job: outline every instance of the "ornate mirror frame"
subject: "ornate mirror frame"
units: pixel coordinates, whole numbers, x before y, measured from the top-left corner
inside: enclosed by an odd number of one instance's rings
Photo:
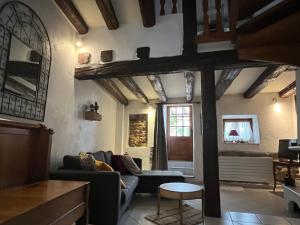
[[[14,1],[9,1],[0,8],[0,114],[4,114],[24,118],[40,121],[44,121],[49,78],[51,62],[51,49],[49,37],[44,25],[38,15],[28,6],[22,2]],[[16,38],[24,44],[37,52],[42,56],[41,67],[37,84],[36,98],[32,100],[26,98],[9,91],[4,88],[5,80],[5,72],[10,52],[10,44],[12,36]]]

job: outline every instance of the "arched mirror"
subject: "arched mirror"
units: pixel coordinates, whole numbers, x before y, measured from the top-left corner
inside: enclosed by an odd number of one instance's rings
[[[51,60],[51,48],[49,38],[46,30],[39,16],[28,6],[23,3],[16,1],[12,1],[3,5],[0,10],[0,113],[20,117],[41,121],[45,120],[44,119]]]

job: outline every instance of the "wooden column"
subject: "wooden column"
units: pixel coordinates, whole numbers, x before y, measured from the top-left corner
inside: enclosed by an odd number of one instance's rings
[[[218,156],[218,149],[217,128],[216,105],[215,82],[214,68],[209,66],[201,71],[201,88],[202,98],[203,138],[203,171],[204,177],[205,199],[205,209],[204,211],[206,216],[215,217],[221,217],[220,202],[219,173]]]
[[[187,55],[196,54],[197,52],[197,44],[195,44],[194,40],[197,35],[197,25],[196,4],[196,0],[183,0],[182,2],[183,20],[184,32],[183,55]]]

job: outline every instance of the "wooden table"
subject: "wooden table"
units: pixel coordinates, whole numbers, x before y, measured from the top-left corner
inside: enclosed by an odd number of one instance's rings
[[[61,181],[56,181],[51,180],[47,181],[43,181],[23,186],[0,190],[0,225],[50,225],[69,225],[75,222],[79,225],[86,225],[88,222],[88,206],[89,186],[89,182]]]
[[[204,194],[204,190],[202,186],[186,183],[175,182],[173,183],[165,183],[159,186],[158,189],[157,215],[158,214],[159,216],[160,212],[160,197],[164,197],[172,199],[179,200],[179,207],[181,212],[180,215],[180,224],[182,225],[183,223],[183,203],[182,205],[183,200],[202,199],[202,218],[204,218],[204,200],[203,202]]]
[[[276,169],[278,166],[282,167],[286,167],[288,171],[288,178],[286,178],[290,181],[292,180],[290,172],[291,172],[291,168],[299,168],[300,166],[300,162],[298,161],[288,161],[284,160],[286,161],[280,160],[273,160],[273,172],[274,186],[273,191],[275,191],[277,182],[276,175]]]

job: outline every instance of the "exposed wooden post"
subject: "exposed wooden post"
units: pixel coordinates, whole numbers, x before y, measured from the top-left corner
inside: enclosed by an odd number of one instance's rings
[[[287,98],[291,96],[296,94],[296,81],[294,81],[282,90],[279,93],[279,97],[282,98]]]
[[[113,6],[111,2],[111,0],[96,0],[96,2],[100,11],[107,26],[109,30],[113,30],[118,28],[119,27],[119,23],[117,18],[115,14],[115,12]]]
[[[155,17],[154,0],[139,0],[139,2],[140,10],[143,22],[144,27],[150,27],[154,26],[156,22]]]
[[[194,72],[191,72],[189,71],[184,73],[185,82],[185,86],[186,100],[187,102],[191,102],[193,100],[195,79],[195,75]]]
[[[87,33],[89,29],[87,25],[82,17],[74,5],[72,1],[68,0],[55,0],[56,3],[64,14],[72,24],[79,34],[85,34]]]
[[[117,86],[112,80],[100,79],[102,80],[96,80],[95,82],[105,89],[108,93],[118,100],[121,104],[126,105],[128,105],[128,101],[127,99]]]
[[[183,55],[192,55],[197,53],[197,44],[195,44],[194,40],[197,34],[197,25],[196,4],[196,0],[183,0],[182,2],[183,20],[184,32]]]
[[[240,73],[242,69],[243,68],[240,68],[236,69],[227,69],[223,70],[219,79],[216,85],[216,99],[218,100],[223,96],[226,91],[230,86],[234,80]]]
[[[268,66],[263,72],[256,80],[247,90],[244,94],[244,98],[251,98],[255,96],[257,94],[264,88],[273,80],[275,79],[284,72],[288,70],[289,66],[284,66],[270,65],[272,66]]]
[[[214,68],[209,66],[209,65],[201,71],[202,114],[203,122],[203,168],[204,176],[205,198],[205,209],[204,211],[206,216],[215,217],[221,217],[220,202],[219,173],[218,152],[217,124],[216,109],[215,83],[215,79]]]
[[[151,75],[147,76],[147,77],[151,84],[153,88],[157,94],[159,98],[162,102],[167,102],[168,99],[164,89],[163,85],[159,76],[160,75]]]
[[[132,77],[125,77],[123,78],[119,78],[119,79],[125,87],[131,91],[141,102],[145,104],[149,102],[149,101],[145,94],[144,93],[133,79]]]

